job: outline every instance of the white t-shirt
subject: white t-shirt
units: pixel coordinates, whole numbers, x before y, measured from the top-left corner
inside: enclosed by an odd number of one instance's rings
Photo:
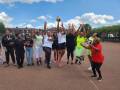
[[[58,44],[65,43],[66,43],[66,34],[62,34],[60,31],[58,34],[57,32],[58,40]]]
[[[47,40],[52,38],[50,37],[48,37],[47,34],[44,38],[43,47],[47,47],[52,48],[53,41],[51,41]]]

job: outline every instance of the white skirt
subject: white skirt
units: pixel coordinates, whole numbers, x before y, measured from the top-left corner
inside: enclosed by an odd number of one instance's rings
[[[34,49],[34,58],[36,59],[42,57],[42,52],[43,50],[42,46],[36,46]]]

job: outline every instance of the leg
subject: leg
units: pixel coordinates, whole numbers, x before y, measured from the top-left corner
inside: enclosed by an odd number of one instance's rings
[[[24,53],[21,55],[21,59],[20,66],[23,67],[24,59]]]
[[[11,48],[10,53],[12,60],[13,64],[15,64],[15,60],[14,49],[12,49]]]
[[[16,54],[16,57],[18,68],[20,68],[20,59],[21,59],[19,54]]]
[[[100,69],[102,65],[101,63],[97,63],[96,65],[96,69],[98,73],[99,77],[98,79],[102,79],[101,70]]]
[[[72,59],[71,64],[73,64],[74,52],[74,50],[71,50],[71,61]]]
[[[51,69],[49,68],[51,68],[50,65],[51,53],[51,48],[45,48],[47,49],[46,54],[47,52],[47,68]]]
[[[61,61],[61,60],[65,53],[65,49],[62,49],[61,52],[60,63]]]
[[[88,55],[88,60],[89,58],[90,65],[88,69],[88,70],[92,70],[92,59],[91,55]]]
[[[9,53],[8,49],[5,53],[6,59],[6,63],[9,64]]]
[[[92,61],[93,65],[92,66],[93,76],[90,77],[96,77],[97,76],[96,73],[96,64],[93,62]]]
[[[33,56],[33,48],[29,48],[29,61],[31,66],[33,62],[33,60],[32,62]]]
[[[57,55],[57,51],[55,49],[54,52],[54,61],[58,60],[57,59],[57,57],[55,56],[57,56],[56,53]]]
[[[69,64],[69,63],[70,51],[71,50],[67,49],[67,61],[68,59],[67,64]]]
[[[29,48],[26,48],[26,57],[28,65],[29,66],[30,65],[29,58]]]
[[[44,47],[45,57],[45,64],[47,64],[47,51],[46,47]]]

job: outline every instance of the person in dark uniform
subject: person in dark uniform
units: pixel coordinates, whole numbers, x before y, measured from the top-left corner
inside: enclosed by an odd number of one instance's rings
[[[19,69],[23,67],[24,57],[25,50],[24,49],[24,41],[21,36],[21,34],[17,33],[19,34],[16,34],[15,47],[15,51],[16,57],[18,68]]]
[[[15,60],[14,51],[14,47],[15,37],[11,34],[9,30],[6,30],[6,32],[4,36],[2,38],[2,45],[5,51],[6,60],[7,61],[3,63],[7,63],[7,66],[9,66],[9,58],[10,60],[9,56],[11,56],[13,64],[15,65]]]
[[[67,54],[67,61],[68,59],[67,64],[69,64],[69,58],[71,55],[71,61],[72,59],[71,64],[73,64],[74,55],[75,43],[75,36],[72,29],[71,28],[68,32],[68,34],[66,36],[66,40]]]

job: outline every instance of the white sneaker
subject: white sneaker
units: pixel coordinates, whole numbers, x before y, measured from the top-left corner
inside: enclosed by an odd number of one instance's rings
[[[92,70],[91,66],[87,69],[90,71]]]

